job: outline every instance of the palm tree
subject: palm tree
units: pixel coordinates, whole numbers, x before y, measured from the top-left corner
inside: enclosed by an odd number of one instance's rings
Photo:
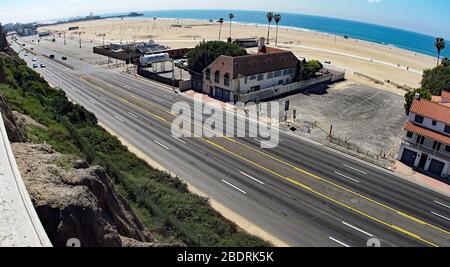
[[[270,42],[270,29],[271,23],[274,18],[274,16],[273,12],[268,12],[267,15],[267,19],[269,23],[268,26],[267,42],[268,45]]]
[[[229,14],[230,26],[230,37],[229,37],[231,40],[232,36],[232,21],[234,18],[234,14],[232,13]]]
[[[278,31],[279,23],[281,20],[281,16],[280,14],[276,14],[275,16],[274,14],[274,19],[277,26],[276,27],[276,47],[278,44]]]
[[[444,39],[439,37],[440,38],[436,38],[435,47],[437,51],[438,55],[437,60],[437,65],[439,65],[441,51],[444,49],[445,49],[446,43],[445,45],[445,41]]]
[[[220,23],[219,38],[219,42],[221,40],[221,36],[222,26],[224,22],[224,20],[225,19],[221,18],[217,21]]]

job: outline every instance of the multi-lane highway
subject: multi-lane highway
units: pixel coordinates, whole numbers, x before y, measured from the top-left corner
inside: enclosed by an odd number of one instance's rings
[[[173,104],[182,101],[193,105],[192,99],[174,93],[171,89],[162,85],[96,66],[69,57],[67,61],[51,60],[43,55],[55,54],[58,60],[62,55],[39,47],[34,47],[35,55],[21,56],[32,66],[31,58],[35,57],[48,67],[36,69],[52,84],[64,90],[72,100],[92,111],[104,125],[113,130],[126,141],[160,164],[212,198],[289,245],[296,246],[366,246],[368,239],[378,238],[383,246],[450,246],[450,201],[448,197],[406,181],[387,171],[284,132],[280,134],[279,146],[273,149],[261,149],[259,141],[253,138],[175,138],[171,132],[171,124],[175,117],[171,110]]]

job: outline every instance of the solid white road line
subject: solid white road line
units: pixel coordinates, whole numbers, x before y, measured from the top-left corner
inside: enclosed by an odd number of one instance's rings
[[[178,137],[173,136],[171,137],[183,144],[186,144],[186,142],[178,138]]]
[[[129,95],[132,97],[138,100],[143,101],[145,100],[139,97],[134,95]]]
[[[345,225],[364,234],[370,237],[373,237],[373,235],[369,233],[354,226],[348,223],[344,222],[341,222]]]
[[[345,247],[350,247],[350,246],[332,237],[329,237],[331,240]]]
[[[122,122],[123,124],[124,120],[117,116],[114,116],[114,118],[115,118],[121,122]]]
[[[257,182],[258,183],[262,184],[260,185],[265,185],[265,183],[247,174],[241,171],[240,173],[245,176]]]
[[[363,171],[348,165],[344,164],[343,166],[344,166],[351,169],[361,173],[364,174],[368,175],[367,174],[367,173]]]
[[[345,175],[338,172],[335,172],[335,174],[345,178],[349,180],[353,181],[357,183],[359,183],[361,182],[355,179]]]
[[[164,148],[167,150],[171,150],[169,148],[156,140],[154,140],[155,143]]]
[[[450,206],[442,203],[438,201],[434,201],[435,203],[442,206],[450,209]]]
[[[446,219],[444,220],[450,221],[450,218],[444,216],[434,212],[431,212],[432,214],[441,218]]]
[[[222,180],[222,182],[230,186],[235,189],[244,194],[247,194],[245,191],[230,183],[224,180]]]
[[[128,112],[128,114],[137,119],[138,117],[138,116],[131,112]]]

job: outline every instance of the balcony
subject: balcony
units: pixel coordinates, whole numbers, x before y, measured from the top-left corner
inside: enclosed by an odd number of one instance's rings
[[[450,161],[450,153],[446,152],[438,151],[430,147],[429,147],[419,144],[408,142],[407,140],[403,140],[402,143],[403,145],[422,151],[427,154],[430,155],[437,157],[438,157],[445,160]]]

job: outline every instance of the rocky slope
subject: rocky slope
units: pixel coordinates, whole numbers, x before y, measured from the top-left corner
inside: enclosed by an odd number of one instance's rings
[[[15,120],[12,112],[8,106],[3,96],[0,93],[0,112],[1,112],[8,136],[11,142],[24,142],[27,140],[26,135],[24,130],[18,126]]]
[[[102,168],[97,166],[90,166],[85,162],[78,159],[57,153],[49,145],[44,145],[27,143],[26,128],[31,125],[39,127],[44,127],[29,117],[16,112],[12,112],[0,94],[0,109],[19,169],[37,212],[46,231],[53,245],[58,247],[65,246],[70,238],[78,238],[83,246],[92,247],[151,247],[160,245],[145,228],[135,215],[125,199],[116,192],[111,184],[110,179]]]
[[[57,153],[50,146],[27,143],[13,143],[12,146],[19,169],[38,214],[54,246],[65,246],[69,239],[76,238],[81,241],[82,246],[94,247],[101,246],[113,247],[128,246],[157,246],[158,244],[136,217],[124,198],[115,192],[105,171],[97,166],[90,167],[86,162]]]

